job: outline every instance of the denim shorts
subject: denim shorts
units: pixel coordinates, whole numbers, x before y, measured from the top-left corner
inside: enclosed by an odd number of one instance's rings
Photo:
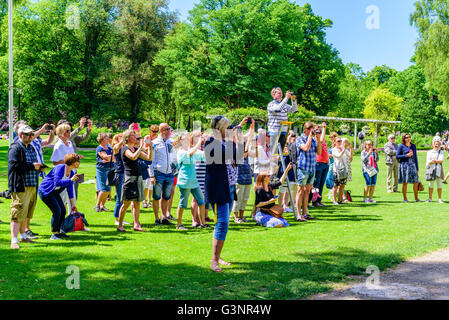
[[[109,168],[96,168],[96,177],[97,191],[104,192],[110,192],[111,188],[109,188],[111,187],[106,185],[107,181],[108,173],[110,170]]]
[[[173,174],[166,174],[156,171],[154,173],[156,181],[156,183],[153,187],[153,199],[157,201],[161,199],[161,197],[165,200],[170,200],[174,184],[174,178]]]
[[[377,174],[372,177],[369,176],[368,173],[364,172],[363,175],[365,179],[366,185],[367,186],[375,186],[377,181]]]
[[[299,168],[298,168],[297,172],[298,178],[298,182],[297,180],[298,185],[303,186],[309,185],[313,185],[315,178],[315,171],[311,172],[303,170]]]
[[[194,188],[196,189],[183,188],[179,186],[178,185],[180,193],[179,208],[187,209],[188,207],[188,201],[190,193],[192,193],[193,197],[195,198],[198,205],[199,206],[205,205],[205,200],[204,202],[203,194],[200,188],[201,187]]]

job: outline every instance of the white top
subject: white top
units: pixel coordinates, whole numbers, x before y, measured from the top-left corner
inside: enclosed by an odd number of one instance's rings
[[[332,154],[334,161],[333,167],[334,173],[337,169],[338,168],[342,168],[343,166],[346,168],[348,168],[346,161],[346,154],[343,148],[343,151],[339,151],[337,147],[333,147],[335,148],[332,148]]]
[[[443,176],[444,175],[442,171],[442,165],[438,165],[434,164],[429,165],[429,161],[430,162],[434,160],[440,161],[444,161],[444,151],[438,150],[433,150],[433,149],[427,152],[427,156],[426,169],[430,169],[434,170],[434,169],[436,165],[436,177],[439,178]]]
[[[255,174],[259,174],[261,172],[270,172],[271,162],[271,153],[270,151],[266,152],[263,147],[263,146],[259,145],[257,146],[258,150],[258,157],[254,159],[254,172]]]
[[[75,153],[73,146],[71,141],[68,141],[68,145],[65,145],[63,141],[59,139],[56,143],[54,147],[52,156],[51,156],[50,160],[54,162],[64,161],[65,155],[73,153]]]

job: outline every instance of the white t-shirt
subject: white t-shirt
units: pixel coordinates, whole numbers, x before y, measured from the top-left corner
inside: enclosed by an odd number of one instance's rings
[[[73,146],[71,141],[68,141],[68,145],[65,145],[63,141],[59,139],[56,143],[53,150],[53,153],[50,160],[54,162],[64,161],[65,156],[68,154],[75,153]]]

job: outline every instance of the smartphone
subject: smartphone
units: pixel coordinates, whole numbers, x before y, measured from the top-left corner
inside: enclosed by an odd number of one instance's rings
[[[84,183],[85,181],[85,175],[83,174],[78,174],[79,179],[77,180],[79,184],[80,183]]]
[[[273,199],[278,199],[279,197],[279,195],[277,195],[273,197],[275,198]]]
[[[49,168],[47,165],[43,164],[41,164],[41,168]]]

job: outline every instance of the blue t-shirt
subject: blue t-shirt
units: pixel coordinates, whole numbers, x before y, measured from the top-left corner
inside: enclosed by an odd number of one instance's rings
[[[100,144],[96,149],[96,157],[97,161],[96,168],[107,169],[111,168],[114,166],[114,162],[110,161],[111,162],[104,163],[102,162],[103,160],[99,155],[100,152],[105,152],[109,155],[113,155],[113,151],[112,149],[108,144],[107,148],[103,148]]]
[[[205,161],[204,152],[198,150],[193,156],[189,157],[189,152],[184,150],[177,151],[177,158],[179,166],[179,170],[177,179],[178,179],[177,185],[182,188],[189,189],[194,189],[200,186],[199,185],[196,175],[195,164],[201,161]]]

